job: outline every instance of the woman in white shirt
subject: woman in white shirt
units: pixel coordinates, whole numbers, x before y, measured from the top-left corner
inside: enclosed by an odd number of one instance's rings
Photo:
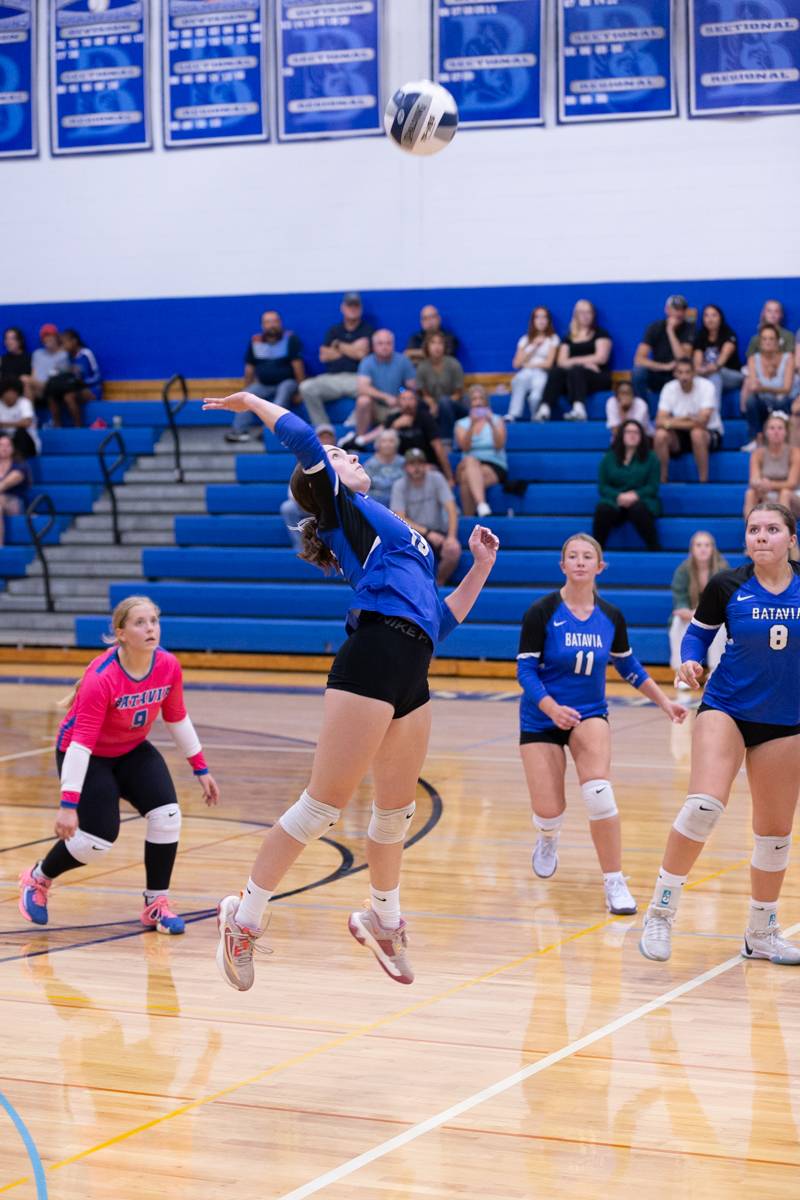
[[[551,312],[545,306],[536,306],[531,314],[527,333],[519,339],[511,367],[517,372],[511,383],[511,398],[506,420],[515,421],[523,416],[526,400],[533,420],[545,420],[545,413],[539,414],[539,408],[547,379],[547,374],[554,364],[560,340],[554,330]]]
[[[606,401],[606,426],[610,432],[610,438],[613,442],[617,429],[626,421],[633,420],[640,424],[649,438],[653,436],[654,430],[647,403],[643,398],[635,396],[633,384],[625,379],[615,385],[614,394]]]

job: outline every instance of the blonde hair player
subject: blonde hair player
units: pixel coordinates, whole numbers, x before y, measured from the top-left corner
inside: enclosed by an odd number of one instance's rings
[[[741,955],[784,965],[800,965],[800,948],[783,937],[777,919],[777,904],[790,855],[792,825],[800,787],[800,566],[788,558],[797,543],[795,517],[781,504],[766,502],[753,506],[746,520],[745,543],[750,562],[740,568],[719,572],[708,581],[682,643],[679,678],[692,688],[700,687],[709,646],[723,624],[728,636],[724,655],[708,681],[693,731],[689,794],[673,824],[640,941],[640,950],[647,959],[666,962],[671,956],[672,929],[687,876],[726,808],[731,788],[744,760],[751,794],[754,846],[751,861],[751,901]]]
[[[120,829],[119,800],[123,796],[146,821],[144,856],[146,882],[141,924],[165,934],[183,934],[186,924],[171,908],[168,893],[181,827],[181,813],[172,779],[162,755],[146,738],[160,712],[179,750],[187,757],[208,805],[218,804],[219,790],[207,767],[199,740],[184,705],[181,665],[173,655],[159,646],[160,629],[159,610],[148,597],[133,595],[118,603],[112,615],[113,646],[91,662],[65,702],[69,709],[60,726],[56,744],[56,761],[61,783],[61,805],[54,825],[58,840],[43,859],[20,875],[19,911],[28,920],[40,926],[48,923],[48,898],[52,882],[65,873],[90,863],[97,864],[112,848]]]
[[[372,908],[350,914],[348,929],[358,942],[371,950],[389,978],[406,985],[415,978],[407,956],[406,927],[400,912],[400,872],[404,841],[413,817],[418,776],[426,755],[431,721],[428,669],[434,647],[470,612],[494,564],[499,542],[489,530],[477,525],[468,540],[474,563],[458,587],[442,603],[436,587],[433,553],[424,537],[367,494],[372,481],[355,456],[336,446],[323,447],[311,426],[274,404],[243,392],[221,399],[205,399],[204,409],[254,412],[299,461],[289,481],[294,498],[310,516],[302,523],[303,550],[301,556],[325,569],[338,569],[354,590],[354,606],[347,620],[348,637],[335,657],[325,691],[323,720],[308,786],[266,835],[242,897],[231,895],[220,901],[217,964],[229,985],[243,992],[253,985],[253,949],[263,927],[267,905],[286,872],[308,844],[329,832],[370,767],[376,793],[366,835]]]
[[[531,800],[533,824],[538,834],[532,857],[533,871],[541,878],[551,878],[558,866],[558,839],[565,812],[566,746],[572,755],[589,818],[591,835],[603,875],[606,906],[612,914],[635,914],[636,904],[622,873],[621,823],[610,778],[611,742],[606,695],[606,671],[609,659],[623,679],[660,707],[673,722],[682,723],[687,710],[669,699],[636,659],[630,646],[623,613],[599,597],[594,583],[606,565],[599,542],[585,533],[577,533],[563,544],[560,566],[566,578],[563,587],[534,603],[524,616],[516,672],[523,691],[520,706],[520,751]]]

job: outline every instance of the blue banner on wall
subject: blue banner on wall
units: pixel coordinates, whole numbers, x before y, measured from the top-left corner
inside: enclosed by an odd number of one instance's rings
[[[0,0],[0,157],[30,156],[37,154],[37,135],[35,109],[36,81],[35,61],[36,45],[36,0]]]
[[[283,141],[370,135],[382,132],[381,87],[381,66],[382,0],[276,0],[276,33],[279,139]]]
[[[149,0],[53,0],[50,21],[50,115],[52,154],[57,155],[150,149],[148,46],[149,36]]]
[[[689,0],[690,115],[696,116],[754,112],[780,112],[800,109],[800,0],[761,0],[757,6],[749,0]]]
[[[493,3],[465,3],[461,0],[433,0],[433,50],[435,79],[451,92],[458,104],[460,128],[539,124],[543,123],[541,54],[542,40],[542,0],[497,0]]]
[[[560,123],[670,117],[677,116],[673,55],[673,0],[621,0],[618,4],[604,0],[558,0],[558,119]]]
[[[166,147],[176,147],[266,140],[269,134],[266,95],[266,59],[265,48],[266,0],[163,0],[163,103]]]

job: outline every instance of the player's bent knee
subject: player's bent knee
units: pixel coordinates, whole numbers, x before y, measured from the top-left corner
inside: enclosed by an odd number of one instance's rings
[[[368,828],[368,836],[373,842],[386,845],[400,843],[405,840],[410,824],[415,812],[416,805],[413,801],[403,808],[389,810],[378,808],[373,802],[372,813]]]
[[[65,847],[73,858],[85,865],[95,860],[112,849],[113,843],[96,835],[84,831],[79,828],[74,835],[65,841]]]
[[[177,802],[172,804],[160,806],[148,812],[145,817],[147,824],[146,841],[155,844],[172,844],[178,842],[182,823],[181,811]]]
[[[706,842],[724,811],[724,805],[717,799],[705,794],[689,795],[674,821],[673,828],[688,839],[699,842]]]
[[[582,796],[587,809],[590,821],[608,819],[617,815],[618,811],[613,789],[609,780],[595,779],[584,783],[581,787]]]
[[[784,837],[778,836],[766,836],[754,835],[754,847],[750,865],[756,869],[767,872],[780,872],[786,870],[789,863],[792,839],[790,834]]]
[[[341,809],[316,801],[305,789],[299,799],[279,819],[279,824],[287,834],[302,844],[306,844],[323,836],[339,819]]]

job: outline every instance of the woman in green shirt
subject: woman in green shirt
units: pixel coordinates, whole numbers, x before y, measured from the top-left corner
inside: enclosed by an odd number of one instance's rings
[[[599,489],[600,501],[595,511],[593,527],[594,538],[604,547],[612,530],[629,519],[650,550],[660,550],[655,518],[660,514],[659,487],[659,465],[655,454],[649,449],[645,432],[636,420],[627,420],[617,430],[611,447],[601,461],[599,475]]]

